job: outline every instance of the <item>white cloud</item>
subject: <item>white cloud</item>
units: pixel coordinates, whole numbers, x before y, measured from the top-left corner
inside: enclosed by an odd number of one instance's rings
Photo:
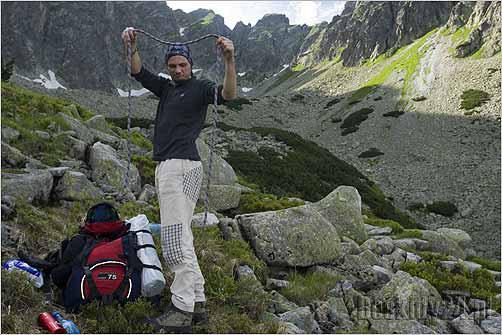
[[[306,24],[311,25],[325,21],[330,22],[333,16],[341,13],[344,7],[345,1],[245,1],[166,1],[166,4],[173,9],[179,9],[188,12],[201,8],[210,9],[225,18],[225,24],[232,29],[238,21],[242,21],[246,24],[250,23],[253,25],[266,14],[276,13],[281,14],[285,14],[290,20],[290,24]]]

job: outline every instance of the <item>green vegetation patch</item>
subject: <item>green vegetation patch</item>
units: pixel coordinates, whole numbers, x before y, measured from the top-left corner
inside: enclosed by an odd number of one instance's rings
[[[146,155],[132,155],[131,160],[133,164],[137,167],[141,178],[141,183],[143,187],[146,184],[155,185],[155,171],[157,163],[150,157]]]
[[[296,72],[300,72],[304,70],[306,66],[303,64],[299,64],[295,65],[293,68],[292,66],[292,71]]]
[[[417,229],[404,229],[403,231],[395,235],[396,238],[399,239],[410,238],[414,238],[421,239],[423,236],[422,231]]]
[[[271,299],[269,294],[261,290],[260,286],[251,280],[243,280],[237,281],[234,277],[235,268],[240,265],[249,265],[261,280],[265,280],[266,272],[266,264],[257,259],[247,242],[240,240],[225,241],[222,237],[218,227],[206,227],[205,229],[194,228],[195,247],[200,267],[205,279],[205,291],[207,298],[207,307],[211,311],[208,325],[203,329],[197,329],[198,332],[209,333],[256,333],[273,332],[277,325],[261,321],[261,316],[266,309]]]
[[[343,137],[344,136],[350,133],[357,131],[360,124],[367,119],[369,114],[373,113],[374,110],[371,108],[363,108],[353,113],[352,113],[347,117],[344,120],[340,127],[341,128],[345,130],[341,132]]]
[[[401,212],[390,203],[378,187],[352,166],[334,156],[330,152],[311,141],[305,140],[296,134],[282,130],[271,128],[252,128],[246,130],[258,133],[263,136],[273,135],[277,140],[285,143],[294,150],[283,156],[272,150],[262,149],[257,153],[241,151],[230,151],[226,159],[230,163],[237,173],[248,181],[260,186],[262,192],[274,194],[279,197],[295,197],[314,202],[321,199],[341,185],[347,185],[355,187],[361,195],[362,199],[372,210],[376,216],[386,219],[391,219],[400,223],[406,228],[417,228],[416,223],[407,215]],[[220,129],[227,130],[245,130],[220,123]]]
[[[377,85],[365,85],[354,92],[350,97],[347,104],[352,105],[362,101],[366,96],[374,92],[378,87]]]
[[[394,111],[393,111],[386,113],[383,114],[383,117],[392,117],[397,118],[405,113],[404,111],[396,110]]]
[[[500,306],[493,306],[495,302],[494,296],[498,293],[500,293],[500,289],[496,287],[493,277],[486,269],[478,269],[471,273],[459,264],[454,270],[443,269],[439,264],[440,258],[434,258],[418,263],[405,262],[401,264],[400,269],[413,275],[427,280],[440,292],[447,290],[453,290],[466,291],[471,293],[471,297],[478,298],[486,300],[493,307],[500,309]]]
[[[454,214],[458,212],[458,211],[457,207],[453,203],[445,201],[437,201],[430,204],[426,205],[426,210],[434,213],[448,217],[452,217]]]
[[[235,111],[239,111],[242,110],[242,106],[245,105],[251,105],[253,104],[249,99],[245,98],[239,98],[223,103],[226,104],[224,105]]]
[[[290,200],[285,197],[278,198],[277,196],[270,194],[266,194],[257,192],[253,193],[242,194],[240,199],[239,206],[236,211],[236,215],[239,214],[252,213],[270,211],[275,211],[288,208],[293,207],[299,206],[304,204],[304,202],[299,200]]]
[[[136,216],[140,214],[145,214],[150,222],[160,223],[160,211],[157,203],[153,208],[145,207],[145,205],[138,203],[134,201],[129,201],[119,205],[115,204],[116,207],[120,215],[121,219],[125,220]]]
[[[327,109],[340,102],[341,100],[341,98],[335,98],[331,100],[326,104],[327,105],[323,108],[326,109]]]
[[[363,152],[359,155],[357,156],[360,158],[370,158],[380,156],[385,154],[378,149],[376,148],[371,148],[368,150]]]
[[[500,272],[501,270],[501,262],[498,260],[493,260],[475,256],[468,256],[466,260],[471,261],[477,263],[481,265],[485,268],[493,271],[497,271]]]
[[[381,227],[388,227],[392,228],[392,234],[397,234],[401,233],[405,230],[404,229],[398,222],[391,220],[387,220],[378,218],[373,215],[371,215],[364,219],[364,223],[369,225]]]
[[[143,118],[131,118],[131,122],[130,127],[137,127],[144,128],[148,129],[154,122],[154,121],[149,119]],[[106,118],[106,120],[117,127],[121,128],[122,129],[127,129],[127,117],[122,117],[124,118]]]
[[[294,272],[288,279],[290,286],[286,288],[281,289],[280,292],[283,295],[289,300],[300,306],[305,306],[317,300],[324,300],[326,297],[328,292],[336,286],[336,282],[342,278],[340,278],[331,274],[323,272],[312,272],[304,275]]]
[[[78,115],[74,115],[82,121],[90,116],[94,115],[87,110],[68,101],[47,96],[22,88],[13,84],[4,82],[1,89],[2,101],[2,124],[17,130],[20,134],[19,138],[13,140],[10,144],[20,150],[25,154],[35,158],[50,166],[58,166],[59,160],[65,158],[70,150],[70,143],[65,136],[60,136],[59,133],[70,129],[63,117],[57,114],[62,113],[67,114],[70,106],[72,105]],[[35,130],[42,131],[48,133],[51,138],[46,139],[37,134]]]
[[[461,102],[461,108],[464,109],[469,110],[482,105],[488,101],[490,100],[490,95],[486,92],[480,90],[470,89],[468,90],[463,92],[461,96],[462,101]]]

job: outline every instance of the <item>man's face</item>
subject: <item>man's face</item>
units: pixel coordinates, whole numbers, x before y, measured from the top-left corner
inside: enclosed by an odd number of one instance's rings
[[[185,80],[190,79],[191,75],[191,66],[187,59],[183,56],[177,55],[169,58],[167,65],[167,70],[172,79],[176,81]]]

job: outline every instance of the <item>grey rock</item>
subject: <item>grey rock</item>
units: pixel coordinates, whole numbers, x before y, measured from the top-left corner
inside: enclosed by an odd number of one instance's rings
[[[395,248],[395,249],[391,254],[387,255],[383,255],[382,258],[388,262],[393,270],[393,271],[397,271],[400,267],[401,264],[406,261],[406,251],[403,250],[399,248]]]
[[[464,230],[451,228],[440,228],[436,230],[440,234],[445,236],[458,243],[458,245],[462,248],[466,248],[470,247],[472,243],[472,239],[470,235],[466,232]]]
[[[95,136],[92,130],[87,127],[86,125],[82,124],[79,120],[64,113],[60,112],[58,116],[62,117],[65,122],[67,123],[71,130],[75,132],[78,139],[86,143],[87,144],[93,144],[95,139]]]
[[[86,158],[86,154],[88,146],[87,146],[86,142],[80,140],[72,136],[68,136],[65,138],[67,138],[69,149],[69,156],[80,161],[84,161]]]
[[[383,236],[385,237],[379,238],[376,241],[376,253],[379,255],[386,255],[391,254],[394,250],[395,246],[393,240],[389,237]]]
[[[240,215],[236,217],[243,234],[251,243],[258,257],[270,265],[285,266],[309,266],[329,263],[337,259],[341,254],[340,240],[336,230],[329,222],[316,211],[306,205],[273,212],[268,212]]]
[[[20,134],[20,132],[13,128],[6,126],[2,126],[1,129],[1,140],[6,142],[8,143],[19,138]]]
[[[28,173],[22,174],[8,174],[2,173],[2,183],[1,187],[2,191],[2,195],[8,195],[16,198],[21,197],[29,203],[47,203],[49,199],[53,184],[53,178],[50,172],[46,170],[33,170]]]
[[[390,282],[383,286],[380,291],[376,294],[377,299],[396,312],[398,316],[412,320],[420,320],[426,317],[429,304],[439,304],[441,301],[441,296],[437,291],[428,281],[411,275],[402,271],[398,271],[392,278]]]
[[[499,271],[487,270],[493,277],[496,281],[500,281],[501,279],[501,272]]]
[[[453,270],[459,263],[460,262],[454,261],[440,261],[439,264],[442,268],[449,270]]]
[[[229,218],[224,217],[226,218],[221,219],[219,223],[219,227],[223,237],[226,240],[231,240],[235,239],[239,240],[243,240],[243,238],[241,234],[239,226],[236,220]]]
[[[415,320],[386,320],[372,319],[371,324],[370,331],[377,333],[404,334],[429,334],[436,333],[435,331],[428,327]]]
[[[393,273],[390,271],[384,268],[377,265],[373,265],[372,267],[375,272],[376,272],[377,276],[378,279],[380,283],[385,283],[389,282],[392,278],[393,277]]]
[[[237,178],[235,173],[232,167],[225,160],[215,153],[213,153],[212,163],[211,182],[212,185],[233,185],[237,182]],[[200,139],[196,141],[197,148],[202,161],[204,171],[208,171],[209,153],[209,148],[207,144]],[[204,173],[203,185],[207,185],[207,173]]]
[[[70,170],[70,168],[68,167],[56,167],[52,168],[49,168],[48,170],[54,178],[55,177],[62,177],[66,172]]]
[[[249,278],[254,280],[258,280],[254,272],[248,265],[243,265],[245,266],[238,266],[235,273],[236,277],[238,280],[242,280],[246,278]]]
[[[399,247],[403,249],[411,249],[422,250],[426,249],[429,243],[426,241],[421,239],[413,238],[406,238],[402,239],[398,239],[394,240],[394,244],[398,247]]]
[[[377,235],[390,235],[392,232],[392,228],[390,227],[380,227],[373,229],[368,232],[368,234],[372,236]]]
[[[271,302],[269,307],[274,313],[279,314],[294,310],[295,310],[299,307],[295,303],[290,301],[282,295],[276,291],[273,290],[269,293],[271,293]]]
[[[428,230],[422,230],[422,238],[429,242],[426,248],[421,248],[417,245],[418,250],[437,252],[446,255],[451,255],[460,258],[465,259],[465,253],[463,249],[459,247],[458,243],[446,236],[434,231]]]
[[[232,185],[210,185],[209,195],[209,199],[210,207],[211,208],[217,211],[222,211],[238,207],[240,199],[240,188]],[[198,201],[198,205],[204,205],[205,191],[204,185],[200,193]]]
[[[307,333],[315,333],[316,330],[319,331],[319,326],[315,320],[313,315],[308,307],[300,307],[296,309],[288,312],[283,313],[279,315],[281,321],[286,322],[291,322],[299,328],[303,330]]]
[[[342,254],[350,254],[355,255],[360,253],[361,249],[357,243],[351,239],[347,237],[342,237],[342,241],[341,246]]]
[[[103,197],[103,192],[98,188],[90,181],[89,181],[85,175],[79,172],[67,171],[63,176],[57,183],[54,190],[55,195],[56,199],[60,200],[73,201],[78,201],[88,199],[99,199]]]
[[[86,125],[91,128],[98,130],[105,133],[109,133],[110,132],[110,128],[108,126],[106,119],[103,115],[96,115],[85,121],[85,125]]]
[[[501,334],[501,327],[502,319],[500,315],[496,316],[489,316],[484,320],[481,321],[480,325],[484,332],[491,334]]]
[[[127,172],[127,162],[119,159],[115,150],[108,145],[98,142],[91,147],[90,153],[89,164],[92,169],[92,179],[99,184],[106,184],[110,185],[115,189],[124,194],[125,187],[124,183]],[[129,175],[129,190],[138,195],[141,190],[141,184],[139,172],[135,166],[132,163]]]
[[[26,164],[30,159],[28,156],[24,155],[21,151],[14,147],[2,141],[1,146],[1,161],[2,167],[22,168],[26,166]]]
[[[308,333],[306,331],[301,329],[294,324],[290,322],[285,322],[281,321],[279,322],[278,333],[287,334],[304,334]]]
[[[201,213],[193,214],[191,224],[194,227],[204,228],[217,225],[219,224],[219,220],[217,216],[214,213],[208,212],[206,222],[204,222],[205,212]]]
[[[406,255],[406,261],[409,262],[418,263],[422,261],[422,258],[418,255],[413,253],[407,252]]]
[[[452,333],[452,329],[447,320],[444,320],[436,317],[430,316],[426,319],[425,325],[432,329],[435,333],[443,334],[447,334]]]
[[[148,203],[152,201],[153,200],[157,199],[157,194],[155,186],[153,186],[149,184],[145,184],[141,193],[138,198],[139,201],[144,201]]]
[[[463,314],[451,321],[451,324],[455,331],[461,334],[480,334],[484,333],[482,329],[476,324],[473,318],[465,314]]]
[[[489,317],[500,317],[500,314],[495,311],[491,309],[483,309],[485,310],[481,310],[473,312],[468,316],[472,317],[475,321],[477,323],[479,323]]]
[[[35,130],[34,133],[39,137],[44,140],[50,140],[51,136],[49,133],[43,131],[37,130]]]
[[[63,109],[64,111],[73,118],[78,119],[80,118],[80,115],[77,108],[74,104],[70,104],[72,105],[64,106]]]
[[[346,236],[358,242],[362,242],[366,240],[368,236],[365,228],[361,213],[361,198],[356,188],[349,186],[339,186],[338,188],[316,203],[310,205],[329,221],[336,229],[339,236]]]
[[[486,301],[485,300],[477,299],[470,299],[468,303],[470,310],[477,311],[486,309],[487,305]]]
[[[481,269],[482,267],[483,266],[479,264],[474,262],[468,261],[462,261],[461,263],[468,271],[472,273],[473,272],[478,269]]]
[[[272,278],[268,278],[266,282],[266,286],[265,287],[269,290],[278,290],[289,287],[290,286],[290,282],[285,280],[274,279]]]

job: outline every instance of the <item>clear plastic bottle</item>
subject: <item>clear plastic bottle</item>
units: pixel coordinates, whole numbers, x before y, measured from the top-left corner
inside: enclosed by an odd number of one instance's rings
[[[80,331],[76,325],[73,321],[64,319],[60,313],[56,311],[55,311],[53,312],[52,313],[53,317],[57,320],[66,331],[67,334],[80,334]]]
[[[8,261],[4,263],[2,267],[8,271],[12,271],[14,270],[21,271],[27,274],[29,278],[33,283],[35,287],[39,288],[43,286],[44,282],[43,279],[42,272],[26,263],[18,259],[14,259]]]

